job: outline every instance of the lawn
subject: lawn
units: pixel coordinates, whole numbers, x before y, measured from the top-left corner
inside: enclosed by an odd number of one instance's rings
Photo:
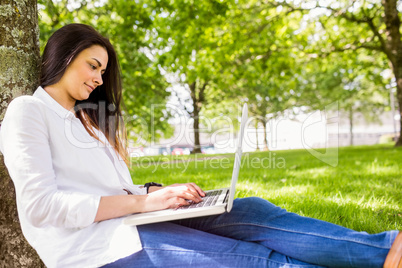
[[[372,233],[395,229],[402,230],[402,148],[395,148],[391,145],[376,145],[370,146],[342,147],[336,150],[330,165],[317,158],[307,150],[294,150],[248,153],[243,153],[242,164],[237,189],[236,197],[258,196],[300,215],[317,218],[360,231],[365,231]],[[225,187],[229,184],[235,155],[192,155],[190,156],[171,156],[145,157],[132,159],[131,167],[133,180],[136,185],[151,181],[160,182],[166,185],[183,182],[194,182],[206,190],[219,187]]]

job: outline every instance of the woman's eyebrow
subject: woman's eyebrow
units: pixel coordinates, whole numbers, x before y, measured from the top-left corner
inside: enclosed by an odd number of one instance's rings
[[[97,62],[99,67],[103,67],[102,66],[101,62],[96,59],[97,58],[91,58]]]
[[[91,58],[96,61],[99,67],[102,67],[102,65],[100,61],[95,58]],[[101,70],[104,72],[105,72],[106,69]]]

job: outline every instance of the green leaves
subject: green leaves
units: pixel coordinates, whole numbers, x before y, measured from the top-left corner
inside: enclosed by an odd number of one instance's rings
[[[191,116],[207,114],[218,115],[227,110],[225,106],[248,101],[252,114],[267,119],[295,107],[308,107],[312,109],[321,109],[331,102],[340,101],[342,109],[348,110],[352,107],[368,115],[379,112],[372,107],[387,107],[386,98],[388,91],[384,89],[391,79],[382,77],[381,72],[389,67],[392,56],[387,44],[389,35],[385,23],[385,9],[380,1],[350,1],[344,0],[306,1],[209,0],[203,1],[181,0],[138,0],[134,1],[110,0],[101,2],[93,1],[77,1],[74,5],[65,1],[51,1],[41,0],[41,40],[45,39],[56,28],[66,23],[77,21],[93,25],[110,38],[118,52],[123,73],[125,101],[128,115],[140,117],[151,125],[151,104],[165,104],[169,95],[187,96],[179,102]],[[169,133],[169,127],[167,123],[168,111],[161,109],[154,127],[164,133]],[[129,127],[134,131],[145,131],[137,124],[134,119]],[[178,84],[187,94],[176,92]]]

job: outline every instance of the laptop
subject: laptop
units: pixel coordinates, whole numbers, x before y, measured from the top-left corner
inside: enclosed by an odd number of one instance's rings
[[[170,209],[134,214],[126,216],[123,222],[127,225],[139,225],[146,224],[190,218],[220,214],[231,211],[235,193],[235,188],[238,178],[241,163],[242,145],[246,123],[248,119],[248,113],[247,104],[244,104],[242,111],[241,124],[238,136],[237,146],[235,154],[235,158],[232,175],[231,183],[230,187],[205,191],[206,195],[201,202],[192,204],[175,209]]]

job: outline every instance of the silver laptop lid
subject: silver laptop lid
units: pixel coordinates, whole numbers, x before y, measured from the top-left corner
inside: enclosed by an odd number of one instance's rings
[[[234,165],[232,176],[231,186],[229,196],[227,210],[227,212],[230,212],[232,208],[235,192],[235,188],[237,181],[241,164],[242,148],[242,144],[244,136],[245,129],[246,123],[248,119],[248,110],[247,103],[244,103],[242,111],[241,124],[238,135],[237,149],[236,149]]]

